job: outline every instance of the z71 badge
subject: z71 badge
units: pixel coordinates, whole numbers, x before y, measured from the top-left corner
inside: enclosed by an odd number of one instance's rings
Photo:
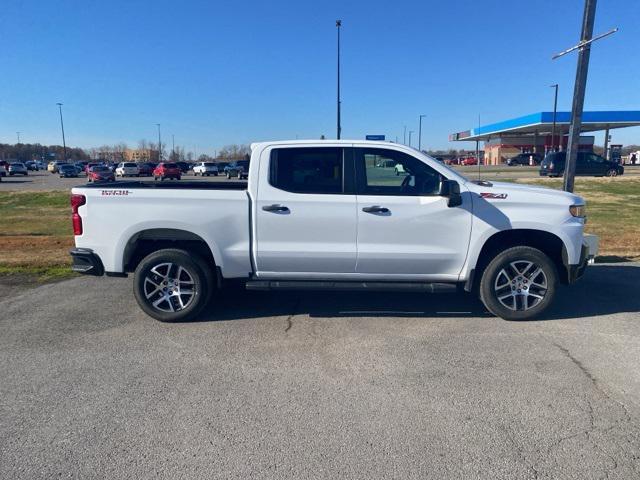
[[[101,194],[103,195],[101,196],[128,196],[130,192],[127,190],[102,190]]]
[[[506,199],[508,195],[509,194],[503,193],[497,193],[484,192],[480,193],[481,198],[490,199]]]

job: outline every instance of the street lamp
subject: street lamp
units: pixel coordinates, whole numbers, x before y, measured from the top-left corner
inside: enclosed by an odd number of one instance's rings
[[[159,162],[162,162],[162,155],[161,138],[160,123],[158,123],[156,124],[158,131],[158,156]]]
[[[176,135],[172,134],[172,157],[171,161],[175,161],[175,136]]]
[[[411,137],[414,132],[415,131],[409,131],[409,145],[411,148]]]
[[[551,88],[555,88],[554,104],[553,115],[552,132],[551,139],[551,152],[555,152],[555,140],[556,120],[557,110],[558,88],[558,84],[554,84],[549,87]]]
[[[63,161],[67,162],[66,161],[67,157],[66,149],[66,145],[64,127],[62,113],[62,112],[61,108],[63,104],[58,102],[57,104],[59,108],[61,127],[63,143]]]
[[[427,115],[421,114],[423,115],[419,115],[419,141],[418,150],[421,151],[421,140],[422,122],[422,118],[426,116]]]
[[[20,133],[22,133],[18,131],[17,133],[16,131],[17,137],[17,142],[18,144],[22,143],[20,141]]]
[[[406,137],[407,131],[407,127],[405,124],[404,128],[403,139],[403,144],[406,145]]]
[[[341,139],[341,109],[340,86],[340,38],[341,20],[336,20],[337,34],[337,139]]]

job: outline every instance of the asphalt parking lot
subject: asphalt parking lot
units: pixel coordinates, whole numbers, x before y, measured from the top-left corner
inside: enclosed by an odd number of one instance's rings
[[[221,293],[213,309],[199,322],[163,325],[143,315],[133,300],[130,279],[80,278],[0,297],[0,478],[9,478],[377,478],[567,478],[640,478],[640,323],[640,264],[612,264],[592,266],[581,283],[561,290],[559,301],[543,321],[508,322],[489,316],[474,298],[457,294],[281,293],[228,290]]]

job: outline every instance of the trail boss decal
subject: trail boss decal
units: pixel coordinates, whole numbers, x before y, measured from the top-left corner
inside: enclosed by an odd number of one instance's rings
[[[503,193],[497,193],[484,192],[480,193],[481,198],[490,199],[506,199],[508,195],[509,194]]]
[[[125,196],[129,195],[130,191],[126,190],[102,190],[101,193],[102,196]]]

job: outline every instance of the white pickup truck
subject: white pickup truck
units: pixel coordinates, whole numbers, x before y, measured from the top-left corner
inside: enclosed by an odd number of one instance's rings
[[[96,183],[73,189],[71,199],[76,249],[71,250],[74,271],[94,275],[124,276],[134,272],[134,294],[143,311],[161,321],[178,321],[198,316],[227,279],[241,279],[248,289],[343,289],[431,291],[444,282],[479,295],[487,310],[505,319],[528,319],[539,315],[551,304],[560,283],[572,283],[582,275],[589,260],[597,254],[597,237],[584,235],[585,203],[579,196],[553,189],[506,183],[475,182],[415,149],[389,142],[325,141],[285,141],[253,144],[247,182],[195,182],[163,184],[130,181],[107,184]]]

